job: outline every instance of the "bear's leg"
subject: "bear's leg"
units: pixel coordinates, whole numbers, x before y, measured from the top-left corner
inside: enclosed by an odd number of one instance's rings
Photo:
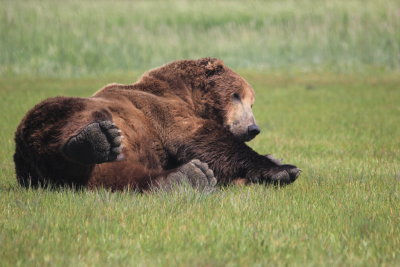
[[[98,188],[96,187],[108,188],[114,191],[129,189],[139,192],[145,192],[163,190],[169,190],[180,184],[187,184],[200,191],[205,192],[209,192],[213,190],[217,182],[212,170],[208,166],[207,164],[195,159],[177,168],[170,170],[150,170],[138,162],[126,161],[122,161],[111,164],[97,165],[94,170],[92,177],[88,183],[88,188]]]
[[[215,187],[217,183],[217,180],[214,175],[213,171],[209,168],[207,164],[197,159],[194,159],[178,168],[160,179],[157,179],[157,181],[152,189],[169,189],[176,185],[183,184],[189,184],[194,188],[200,191],[205,192],[211,192]]]
[[[216,176],[219,184],[228,184],[237,178],[245,178],[251,182],[264,183],[269,183],[283,185],[292,183],[297,179],[302,171],[294,165],[284,164],[269,155],[265,156],[260,155],[254,151],[243,142],[238,140],[227,129],[221,129],[221,127],[213,122],[207,122],[204,126],[197,131],[188,141],[181,145],[177,151],[176,155],[178,162],[190,159],[198,159],[208,164]]]
[[[122,149],[121,138],[122,140],[121,132],[113,122],[106,120],[107,121],[94,122],[89,124],[85,127],[76,135],[70,138],[63,148],[63,151],[67,157],[76,162],[87,164],[97,164],[122,159],[122,155],[121,153]]]
[[[86,186],[96,162],[115,160],[120,154],[121,146],[120,133],[110,122],[113,116],[102,99],[55,97],[46,100],[38,104],[28,112],[19,125],[15,134],[16,148],[14,158],[17,177],[20,184],[27,187],[43,185],[60,186],[64,185],[77,187]]]

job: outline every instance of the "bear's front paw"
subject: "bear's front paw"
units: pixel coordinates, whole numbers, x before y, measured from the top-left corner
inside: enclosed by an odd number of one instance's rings
[[[204,192],[209,192],[213,191],[217,183],[217,180],[213,172],[206,163],[201,162],[200,160],[195,159],[180,167],[177,172],[172,173],[168,176],[168,180],[169,180],[171,184],[175,184],[188,183],[193,187],[198,190]]]
[[[274,167],[261,168],[253,172],[248,173],[247,177],[251,182],[260,183],[268,183],[278,185],[284,185],[292,183],[297,179],[301,172],[301,170],[294,165],[282,164],[284,165],[272,166]]]
[[[64,145],[63,150],[67,157],[77,162],[84,164],[95,164],[117,160],[121,160],[123,158],[122,153],[121,132],[113,122],[109,121],[102,121],[98,122],[95,122],[88,125],[75,136],[74,136]]]
[[[275,184],[280,185],[284,185],[289,184],[293,182],[297,179],[301,172],[301,169],[300,169],[293,165],[291,165],[285,164],[287,165],[282,165],[273,168],[264,174],[265,178],[267,178],[267,180],[265,181]]]

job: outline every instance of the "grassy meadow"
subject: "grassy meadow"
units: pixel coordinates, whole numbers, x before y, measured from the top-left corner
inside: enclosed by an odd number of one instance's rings
[[[367,69],[382,70],[400,69],[400,2],[396,0],[351,0],[329,1],[325,0],[243,1],[181,1],[177,0],[123,1],[65,1],[33,0],[22,1],[0,0],[0,74],[30,74],[50,76],[81,76],[131,70],[145,70],[179,58],[195,58],[207,56],[220,57],[231,67],[243,69],[312,71],[321,69],[339,72],[358,71]]]
[[[362,1],[63,1],[12,1],[0,0],[0,140],[3,147],[0,151],[0,266],[172,266],[288,266],[400,266],[400,3],[394,0]],[[209,194],[203,194],[184,187],[172,191],[141,195],[128,192],[53,190],[24,190],[16,184],[12,158],[14,147],[13,134],[24,113],[41,100],[55,95],[88,96],[104,85],[112,82],[129,83],[135,81],[142,71],[176,59],[206,57],[219,57],[249,81],[256,90],[255,116],[263,132],[249,144],[260,153],[270,153],[304,169],[301,177],[292,185],[278,189],[259,185],[226,187]]]

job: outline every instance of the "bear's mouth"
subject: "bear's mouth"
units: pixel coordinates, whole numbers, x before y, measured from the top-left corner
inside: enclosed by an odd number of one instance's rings
[[[244,142],[246,142],[250,141],[256,137],[258,133],[250,133],[247,131],[243,133],[242,131],[240,132],[236,129],[230,125],[227,128],[227,130],[229,130],[237,140]]]
[[[243,141],[246,142],[250,141],[255,138],[257,134],[245,134],[243,138]]]
[[[234,136],[234,137],[240,141],[245,142],[251,141],[253,139],[260,133],[258,126],[256,126],[257,130],[249,130],[249,126],[246,131],[241,130],[231,125],[230,124],[227,128]]]

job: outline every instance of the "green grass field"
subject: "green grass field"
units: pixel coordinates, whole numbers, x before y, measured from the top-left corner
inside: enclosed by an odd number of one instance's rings
[[[85,1],[70,0],[66,1],[32,0],[20,1],[0,0],[0,74],[32,74],[50,76],[81,76],[139,69],[144,70],[180,58],[197,58],[206,56],[221,57],[231,67],[267,70],[283,70],[310,71],[322,69],[338,72],[358,71],[366,69],[383,70],[400,69],[400,2],[396,0],[350,0],[330,1],[326,0],[240,1],[210,1],[153,0],[147,1]]]
[[[137,195],[129,193],[90,192],[27,190],[20,189],[15,182],[12,159],[13,147],[12,135],[19,120],[26,110],[41,99],[58,94],[88,96],[96,89],[108,81],[126,82],[135,79],[133,75],[78,79],[0,79],[2,105],[0,109],[2,116],[0,137],[2,141],[0,185],[0,261],[2,266],[27,265],[66,265],[75,266],[120,264],[165,265],[301,265],[388,265],[394,266],[400,264],[400,166],[399,162],[400,146],[400,80],[399,76],[332,76],[325,74],[302,76],[267,75],[254,72],[242,72],[258,92],[254,111],[264,132],[250,144],[260,153],[271,153],[301,167],[304,171],[300,179],[293,185],[280,189],[257,186],[224,188],[210,195],[204,195],[189,190],[147,195]]]
[[[265,266],[400,266],[400,31],[400,3],[394,0],[362,1],[193,1],[108,2],[104,1],[3,1],[0,5],[0,161],[0,266],[108,266],[112,265],[151,266]],[[221,188],[208,196],[183,187],[174,191],[140,195],[126,192],[55,190],[27,190],[19,188],[15,179],[12,158],[14,147],[13,134],[24,113],[41,100],[55,95],[88,96],[104,85],[112,82],[129,83],[135,81],[142,71],[174,59],[218,56],[235,69],[252,84],[256,91],[255,116],[263,131],[250,145],[261,154],[270,153],[304,169],[301,177],[292,185],[279,189],[257,185]]]

